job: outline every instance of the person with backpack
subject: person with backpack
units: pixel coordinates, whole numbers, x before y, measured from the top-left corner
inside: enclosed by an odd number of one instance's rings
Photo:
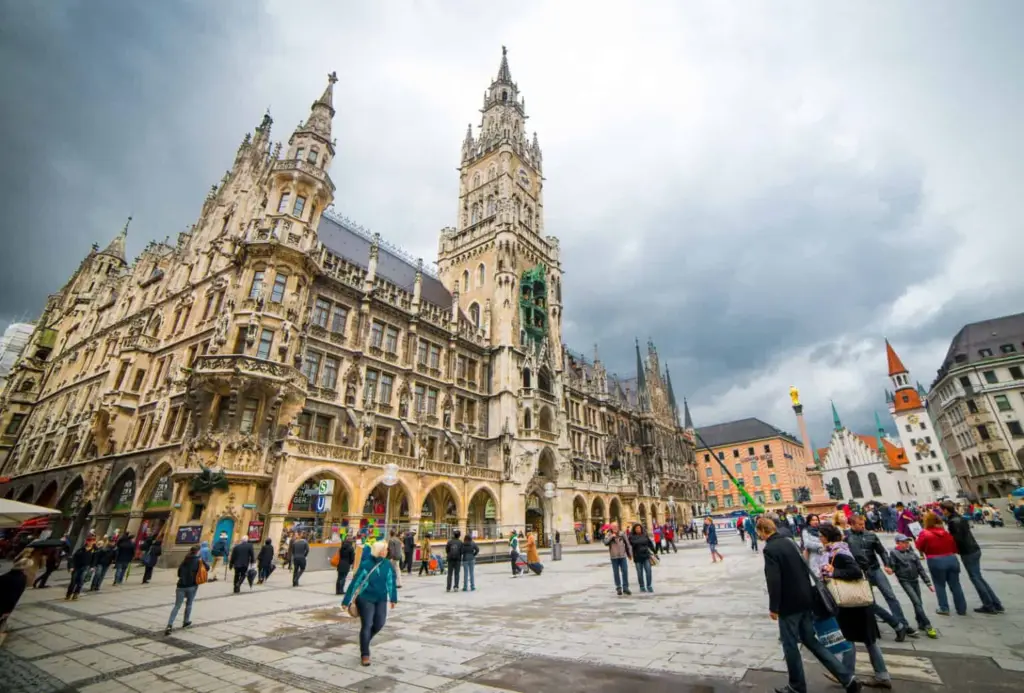
[[[522,571],[517,566],[519,555],[519,540],[517,532],[513,529],[509,541],[510,563],[511,561],[512,573],[514,578],[519,576]]]
[[[455,530],[446,545],[447,577],[447,583],[446,592],[451,592],[454,584],[454,588],[457,592],[459,588],[459,578],[463,548],[463,543],[460,538],[462,533],[458,530]]]
[[[403,545],[401,540],[398,536],[397,530],[391,529],[388,542],[388,559],[392,562],[392,566],[396,577],[396,588],[402,588],[402,573]]]
[[[175,600],[164,634],[169,635],[172,631],[174,621],[183,602],[185,602],[185,609],[182,628],[187,628],[191,626],[190,616],[198,585],[203,584],[208,580],[209,566],[199,558],[199,546],[192,546],[186,556],[178,567]]]
[[[462,591],[475,591],[475,560],[480,549],[473,539],[472,534],[467,534],[463,546],[461,559],[463,571],[463,586]]]

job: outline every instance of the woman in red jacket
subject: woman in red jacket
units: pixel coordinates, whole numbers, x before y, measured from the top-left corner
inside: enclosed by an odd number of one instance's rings
[[[947,583],[953,596],[954,605],[959,615],[965,615],[967,611],[966,601],[960,582],[960,568],[955,540],[943,526],[941,519],[934,512],[927,512],[923,519],[923,529],[916,539],[916,548],[926,556],[927,565],[936,589],[936,596],[939,604],[938,615],[949,615],[949,605],[946,590]]]

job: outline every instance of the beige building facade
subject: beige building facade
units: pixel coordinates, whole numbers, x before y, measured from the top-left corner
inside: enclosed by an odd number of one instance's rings
[[[163,537],[169,561],[193,543],[222,532],[276,540],[288,529],[308,530],[316,542],[331,543],[344,534],[385,524],[445,536],[457,527],[499,542],[513,528],[532,527],[544,538],[558,531],[564,543],[583,538],[607,520],[685,521],[705,496],[695,471],[693,433],[682,425],[670,378],[650,343],[633,379],[610,378],[600,361],[573,354],[562,342],[561,260],[558,239],[544,232],[542,158],[536,135],[526,137],[524,105],[503,52],[498,74],[487,89],[477,135],[471,126],[462,145],[456,225],[440,232],[437,274],[333,211],[333,77],[286,144],[272,144],[269,114],[239,145],[231,169],[206,197],[198,221],[173,244],[152,242],[132,264],[126,257],[127,226],[104,250],[95,246],[63,288],[50,297],[0,400],[0,496],[56,507],[62,512],[55,529],[80,537],[87,528]]]

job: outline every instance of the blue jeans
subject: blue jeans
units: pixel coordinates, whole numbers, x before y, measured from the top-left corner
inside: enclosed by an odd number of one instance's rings
[[[114,584],[121,584],[126,576],[130,563],[116,563],[115,565]]]
[[[293,571],[292,576],[293,586],[298,586],[300,578],[306,568],[306,557],[293,557],[292,560]]]
[[[961,555],[961,560],[971,582],[975,588],[984,607],[1002,610],[1002,604],[998,597],[989,585],[982,575],[980,563],[981,561],[981,551],[979,550],[970,554]]]
[[[625,556],[621,558],[612,558],[611,561],[615,585],[617,590],[629,591],[628,578],[628,560]]]
[[[100,589],[102,582],[109,567],[109,565],[104,565],[100,566],[96,566],[93,578],[90,587],[91,590],[96,591]]]
[[[845,686],[852,682],[854,676],[852,666],[844,666],[817,638],[814,629],[812,616],[810,612],[779,616],[778,622],[781,642],[789,676],[789,687],[797,693],[806,693],[807,689],[802,659],[799,647],[800,643],[839,681]]]
[[[899,581],[904,591],[910,599],[913,605],[917,624],[920,629],[927,629],[931,627],[930,621],[923,607],[921,596],[920,581],[916,580]]]
[[[359,639],[361,656],[370,657],[370,643],[373,637],[384,627],[387,617],[388,601],[370,602],[359,596],[356,600],[360,616],[361,624]]]
[[[867,571],[867,578],[872,586],[877,588],[887,603],[889,612],[876,603],[873,607],[873,612],[895,630],[899,630],[903,626],[910,627],[888,579],[881,568],[875,568]]]
[[[183,601],[185,602],[185,611],[183,617],[183,623],[189,623],[191,612],[197,589],[196,585],[191,587],[176,588],[175,601],[170,614],[168,622],[168,629],[172,626]]]
[[[475,590],[475,559],[463,560],[462,566],[463,570],[463,591],[470,589]]]
[[[637,576],[641,591],[643,591],[648,587],[652,587],[652,571],[650,559],[637,561],[636,560],[635,565]]]
[[[67,590],[66,595],[69,598],[73,596],[77,596],[81,591],[87,567],[82,567],[78,568],[74,568],[71,577]]]
[[[887,670],[884,660],[883,654],[877,640],[873,643],[864,645],[867,650],[876,680],[890,680],[891,677]],[[850,671],[855,671],[856,653],[856,647],[854,646],[842,654],[842,664]]]
[[[960,582],[960,565],[955,555],[944,556],[927,558],[927,565],[936,589],[936,594],[940,612],[949,612],[949,604],[946,591],[947,583],[953,596],[954,605],[958,614],[965,615],[967,610],[966,600]]]

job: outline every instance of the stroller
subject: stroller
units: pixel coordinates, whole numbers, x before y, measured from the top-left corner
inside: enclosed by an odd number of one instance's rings
[[[428,575],[441,575],[445,574],[446,564],[444,557],[439,554],[432,554],[430,561],[428,563]]]

